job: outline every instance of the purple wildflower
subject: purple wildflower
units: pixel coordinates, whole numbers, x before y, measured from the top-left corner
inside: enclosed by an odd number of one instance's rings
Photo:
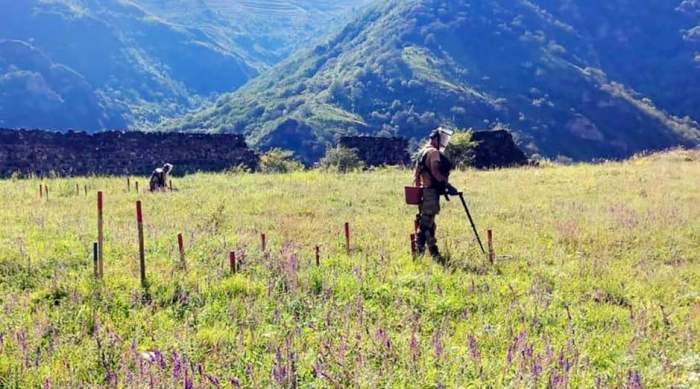
[[[174,380],[178,380],[181,378],[182,374],[182,361],[177,352],[173,351],[171,356],[173,367],[173,378]]]
[[[161,370],[164,370],[166,366],[164,358],[161,352],[162,351],[156,350],[154,353],[154,358],[156,363],[157,363]]]
[[[234,377],[230,379],[229,382],[233,387],[240,388],[241,386],[240,381],[238,378]]]
[[[480,353],[478,349],[476,338],[472,335],[471,334],[468,338],[468,344],[470,352],[471,355],[474,360],[479,360],[480,358]]]
[[[49,378],[45,378],[43,385],[43,389],[51,389],[51,383]]]
[[[549,387],[552,388],[557,388],[561,385],[562,380],[561,376],[557,373],[556,372],[552,372],[549,379]]]
[[[628,374],[628,380],[627,387],[630,389],[641,389],[643,388],[640,375],[639,372],[635,371],[629,371]]]
[[[377,332],[377,339],[382,345],[384,347],[387,349],[391,349],[391,341],[389,337],[387,332],[382,328],[379,328]]]
[[[285,381],[287,373],[286,368],[283,363],[280,349],[278,348],[275,355],[275,366],[273,366],[272,377],[278,385],[283,385]]]
[[[186,370],[185,375],[184,389],[193,389],[194,387],[191,377],[188,374]]]
[[[443,344],[441,338],[442,334],[440,329],[437,329],[434,333],[432,339],[432,346],[433,344],[435,359],[440,360],[443,354],[444,349]]]
[[[323,376],[323,367],[320,360],[318,359],[316,359],[313,364],[312,369],[313,373],[316,378],[319,378]]]
[[[417,361],[419,352],[418,347],[418,343],[415,330],[414,330],[411,337],[410,344],[411,355],[414,362],[414,363]]]
[[[21,330],[17,331],[16,336],[17,343],[22,353],[24,361],[24,362],[25,367],[28,363],[28,348],[27,335],[25,331],[24,330]]]
[[[206,374],[206,377],[209,382],[214,386],[218,388],[221,386],[220,383],[219,379],[215,376],[210,374]]]
[[[117,376],[115,372],[110,370],[106,375],[106,382],[108,382],[111,386],[116,387],[118,386],[118,380]]]
[[[532,376],[536,379],[534,380],[539,380],[539,378],[542,372],[542,368],[540,359],[539,357],[532,359],[531,368]]]
[[[345,361],[345,357],[347,349],[346,340],[344,336],[341,336],[338,352],[338,355],[340,363],[344,365]]]
[[[509,366],[513,365],[512,364],[514,351],[515,351],[515,344],[511,344],[508,349],[506,359]]]
[[[245,370],[246,376],[248,379],[248,380],[252,382],[253,380],[253,372],[254,374],[252,363],[251,365],[250,363],[246,365],[246,369]]]

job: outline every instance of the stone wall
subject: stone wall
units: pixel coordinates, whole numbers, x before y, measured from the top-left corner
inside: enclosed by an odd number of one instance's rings
[[[472,134],[472,140],[478,143],[474,150],[474,159],[472,163],[473,167],[480,169],[501,168],[527,165],[529,160],[522,150],[517,146],[512,137],[511,133],[505,130],[499,130],[495,131],[477,131]]]
[[[25,176],[31,175],[44,176],[52,174],[60,176],[103,175],[148,175],[155,168],[166,162],[175,164],[175,175],[200,171],[207,172],[219,172],[235,166],[257,167],[257,155],[249,149],[242,136],[226,134],[219,135],[197,134],[123,132],[106,132],[91,134],[76,132],[60,133],[36,130],[12,130],[0,129],[0,177],[7,177],[15,173]]]
[[[407,150],[408,146],[407,140],[402,138],[395,138],[355,136],[356,137],[343,137],[339,139],[339,144],[344,147],[357,150],[359,157],[364,161],[367,166],[398,165],[407,165],[411,163],[410,156]]]

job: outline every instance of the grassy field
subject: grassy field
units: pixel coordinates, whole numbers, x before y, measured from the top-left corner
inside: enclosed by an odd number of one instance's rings
[[[480,230],[493,229],[497,261],[492,267],[479,252],[458,201],[443,204],[438,231],[441,247],[450,257],[449,267],[411,257],[409,241],[415,209],[403,204],[402,186],[411,182],[410,171],[393,169],[343,175],[314,171],[282,175],[196,175],[175,179],[176,192],[155,195],[127,193],[125,178],[48,179],[49,199],[38,197],[39,180],[0,181],[0,381],[0,387],[193,387],[345,387],[639,387],[699,387],[700,378],[700,152],[676,151],[618,163],[455,173],[453,183],[464,189]],[[105,278],[100,283],[92,277],[92,243],[96,238],[95,190],[105,191]],[[135,200],[143,200],[148,288],[139,287]],[[227,257],[232,249],[243,259],[239,275],[229,275]],[[187,270],[180,268],[176,237],[181,232],[185,238]],[[352,226],[352,252],[347,255],[342,231],[345,221]],[[261,253],[259,233],[268,236],[268,251]],[[321,264],[317,268],[313,250],[320,244]]]

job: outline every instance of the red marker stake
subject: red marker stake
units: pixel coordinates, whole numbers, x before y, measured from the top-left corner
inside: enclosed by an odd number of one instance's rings
[[[145,257],[144,244],[143,221],[141,201],[136,201],[136,212],[138,232],[139,248],[139,256],[140,274],[141,286],[146,289],[146,280]]]
[[[232,275],[236,274],[237,271],[236,266],[236,258],[235,251],[231,251],[229,254],[229,263],[230,271]]]
[[[348,222],[346,222],[344,226],[344,230],[346,242],[346,249],[349,256],[351,250],[350,245],[350,226]]]
[[[263,233],[261,233],[261,244],[262,252],[264,253],[266,250],[266,235]]]
[[[186,265],[184,249],[184,244],[183,237],[181,233],[180,232],[177,236],[178,246],[180,257],[181,264],[184,270],[185,269],[186,271]]]
[[[103,253],[104,249],[103,228],[103,194],[100,190],[97,194],[97,201],[98,223],[98,261],[98,278],[103,278]]]
[[[317,267],[320,266],[320,248],[319,246],[315,246],[315,253],[316,265]]]
[[[490,263],[493,264],[495,263],[495,252],[493,246],[493,235],[492,230],[488,230],[487,232],[488,248],[488,254]]]

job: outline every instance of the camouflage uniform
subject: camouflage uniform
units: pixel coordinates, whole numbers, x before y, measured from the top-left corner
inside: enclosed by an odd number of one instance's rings
[[[433,188],[425,188],[423,191],[423,198],[422,202],[419,206],[419,212],[416,218],[418,227],[416,242],[418,250],[421,254],[425,252],[426,243],[431,255],[435,256],[439,256],[436,234],[436,225],[435,220],[440,211],[440,196],[437,190]]]

